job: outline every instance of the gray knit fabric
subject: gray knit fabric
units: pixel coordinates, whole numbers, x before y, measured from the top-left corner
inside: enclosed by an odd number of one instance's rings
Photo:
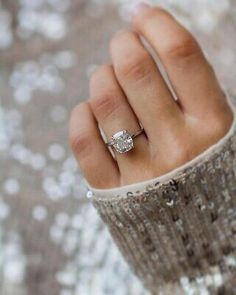
[[[104,222],[108,225],[111,234],[118,247],[133,271],[140,279],[152,294],[193,294],[197,295],[212,294],[236,294],[236,144],[236,124],[235,120],[230,130],[222,140],[189,164],[184,166],[163,181],[156,179],[142,183],[112,190],[98,190],[90,188],[93,194],[92,200]]]

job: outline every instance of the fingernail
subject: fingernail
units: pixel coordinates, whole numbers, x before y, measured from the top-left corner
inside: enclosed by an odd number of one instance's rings
[[[147,2],[140,2],[135,5],[134,6],[131,12],[131,16],[134,16],[150,8],[152,6]]]

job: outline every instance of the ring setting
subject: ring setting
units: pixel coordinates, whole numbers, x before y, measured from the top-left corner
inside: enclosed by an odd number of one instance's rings
[[[133,149],[134,149],[134,138],[141,134],[143,131],[143,129],[140,129],[140,130],[133,134],[130,134],[127,130],[123,130],[113,134],[110,140],[107,144],[109,146],[113,147],[116,151],[117,152],[121,154],[126,153]]]

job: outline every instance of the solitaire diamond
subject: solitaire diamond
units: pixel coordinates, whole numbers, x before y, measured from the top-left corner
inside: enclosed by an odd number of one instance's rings
[[[112,136],[113,144],[113,146],[118,153],[125,153],[133,149],[134,146],[133,139],[129,132],[125,130],[124,130],[117,133]]]

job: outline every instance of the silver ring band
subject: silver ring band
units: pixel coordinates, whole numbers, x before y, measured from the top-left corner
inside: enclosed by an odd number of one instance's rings
[[[144,131],[144,129],[142,128],[136,132],[133,134],[132,133],[132,138],[134,138],[143,133]]]

